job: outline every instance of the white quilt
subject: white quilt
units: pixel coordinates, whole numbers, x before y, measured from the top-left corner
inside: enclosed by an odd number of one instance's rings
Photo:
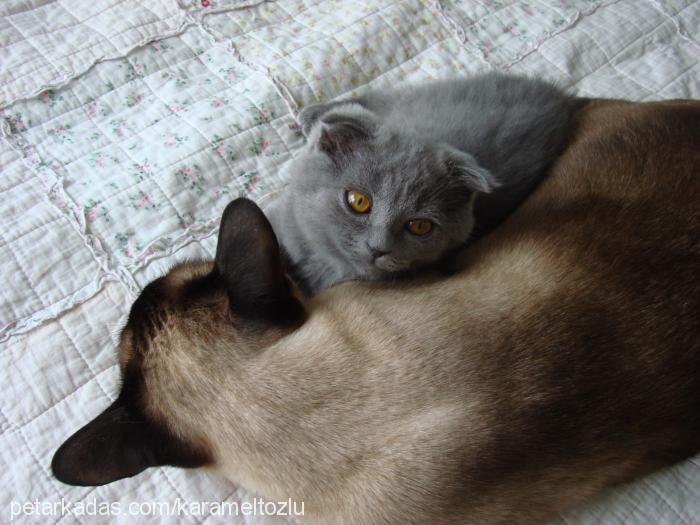
[[[216,507],[196,503],[251,500],[252,496],[211,475],[163,467],[99,488],[68,487],[51,478],[50,457],[64,439],[108,405],[117,392],[116,337],[137,291],[175,262],[194,256],[212,257],[219,215],[227,202],[242,193],[257,199],[281,186],[280,167],[301,144],[293,116],[300,106],[367,88],[467,74],[492,68],[545,76],[586,95],[635,99],[700,98],[700,1],[508,0],[243,1],[227,0],[6,0],[0,2],[0,191],[1,242],[0,363],[2,402],[0,409],[0,522],[51,523],[158,522],[259,524],[292,522],[285,517],[216,516]],[[561,523],[700,523],[700,457],[605,495],[561,519]]]

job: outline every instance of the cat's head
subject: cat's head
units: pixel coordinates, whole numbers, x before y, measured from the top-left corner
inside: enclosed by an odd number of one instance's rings
[[[307,145],[288,165],[293,206],[299,206],[298,216],[319,241],[315,249],[325,250],[353,267],[357,278],[381,278],[393,273],[419,267],[438,260],[449,250],[465,242],[473,229],[473,204],[476,193],[489,191],[497,185],[491,174],[479,165],[472,156],[444,143],[427,143],[411,134],[411,130],[388,129],[377,116],[359,104],[348,104],[322,115],[308,130]]]
[[[262,349],[304,324],[305,312],[296,290],[283,272],[277,240],[268,221],[260,209],[251,201],[239,199],[229,204],[222,217],[215,262],[184,263],[146,286],[132,306],[127,322],[120,335],[119,354],[122,383],[117,399],[103,412],[73,435],[57,450],[52,461],[52,471],[59,480],[74,485],[100,485],[137,474],[149,467],[161,465],[196,467],[217,463],[216,440],[211,437],[219,415],[212,405],[237,386],[231,379],[245,375],[246,368]]]

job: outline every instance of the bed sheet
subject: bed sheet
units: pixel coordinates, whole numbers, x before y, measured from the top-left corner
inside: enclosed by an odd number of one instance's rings
[[[295,518],[254,515],[222,516],[202,502],[253,502],[253,496],[212,475],[169,468],[153,469],[134,478],[97,488],[68,487],[51,478],[50,456],[66,437],[113,401],[117,387],[116,339],[129,307],[141,287],[180,260],[213,256],[219,216],[227,201],[242,194],[258,200],[284,186],[284,164],[302,143],[294,118],[299,108],[310,103],[360,93],[365,89],[467,74],[493,69],[544,76],[583,95],[633,99],[700,98],[699,1],[512,0],[384,0],[348,2],[312,0],[249,1],[239,0],[93,0],[11,0],[0,4],[0,215],[2,219],[0,265],[5,280],[0,307],[0,369],[3,400],[0,413],[0,515],[19,523],[157,522],[262,524],[295,522]],[[700,523],[700,457],[616,490],[558,519],[559,523]],[[121,512],[94,516],[104,502],[118,503]],[[132,503],[143,504],[134,517],[129,511]]]

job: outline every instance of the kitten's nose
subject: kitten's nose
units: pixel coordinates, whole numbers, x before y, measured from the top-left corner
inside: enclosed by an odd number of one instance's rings
[[[390,252],[387,251],[381,250],[374,248],[368,245],[368,249],[373,263],[378,257],[380,257]]]

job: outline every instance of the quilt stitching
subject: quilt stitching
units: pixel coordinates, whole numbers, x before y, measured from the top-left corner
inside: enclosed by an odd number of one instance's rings
[[[678,12],[674,14],[671,14],[663,3],[658,0],[649,0],[654,7],[671,20],[681,38],[695,46],[700,48],[700,42],[685,30],[679,20],[679,15],[684,11],[692,6],[690,2]]]
[[[615,52],[612,56],[609,56],[604,46],[600,45],[590,34],[588,35],[592,42],[594,42],[598,48],[606,57],[606,61],[597,68],[587,73],[590,74],[589,75],[596,72],[605,67],[612,67],[617,72],[646,91],[647,95],[652,94],[654,91],[639,83],[639,81],[631,77],[621,70],[615,65],[614,60],[622,53],[638,43],[639,41],[648,36],[649,34],[641,33],[634,40]],[[658,24],[652,31],[657,31],[662,24]]]
[[[657,496],[658,500],[662,502],[671,512],[678,520],[680,522],[684,523],[688,523],[687,521],[659,490],[658,490],[654,484],[645,479],[641,479],[641,483],[645,485],[648,490],[652,492]]]
[[[7,417],[1,405],[0,406],[0,417],[2,417],[2,424],[0,428],[0,435],[12,429],[13,425],[12,421]]]
[[[38,419],[45,415],[50,411],[54,409],[61,403],[67,400],[79,392],[84,387],[90,383],[93,382],[99,383],[97,378],[119,366],[115,363],[107,366],[107,367],[97,372],[86,381],[80,384],[76,384],[72,390],[64,395],[54,400],[51,404],[21,423],[18,427],[28,427]],[[112,398],[108,396],[108,401],[113,402]],[[7,417],[3,414],[1,415],[7,419]]]
[[[25,95],[9,99],[8,101],[0,101],[0,109],[9,106],[19,101],[27,99],[37,95],[47,89],[57,89],[83,74],[94,64],[106,60],[124,57],[125,53],[120,53],[116,56],[112,57],[108,56],[94,61],[90,66],[78,71],[65,71],[62,69],[57,69],[52,62],[33,42],[26,40],[44,59],[46,64],[50,65],[60,75],[52,81],[42,85]],[[185,23],[169,32],[164,32],[158,35],[159,38],[165,38],[179,34],[192,25],[191,21],[186,21]],[[147,36],[131,47],[129,51],[140,48],[155,39],[151,36]],[[15,77],[19,80],[26,77],[32,76],[43,68],[38,68]],[[93,49],[95,45],[63,55],[67,58],[74,56],[81,52]],[[109,38],[117,36],[123,33],[117,33]],[[133,31],[133,27],[123,32]]]
[[[6,100],[0,100],[0,109],[7,107],[19,101],[31,98],[48,89],[57,89],[64,86],[72,80],[82,75],[97,63],[117,59],[125,56],[150,42],[157,41],[181,34],[189,28],[196,26],[202,26],[202,20],[204,16],[234,11],[276,0],[263,0],[256,2],[244,2],[223,6],[205,13],[201,9],[191,10],[182,6],[178,0],[174,4],[176,8],[169,17],[163,18],[160,14],[153,11],[147,3],[138,4],[153,14],[155,20],[130,27],[117,33],[111,34],[106,37],[94,27],[86,25],[86,20],[72,25],[84,25],[104,37],[101,41],[62,55],[64,61],[80,53],[90,51],[106,44],[110,44],[115,52],[94,58],[90,63],[77,69],[74,67],[67,69],[62,65],[57,68],[52,59],[49,57],[23,34],[20,28],[14,27],[23,38],[20,42],[26,42],[34,48],[42,61],[41,67],[23,73],[13,78],[12,84],[18,83],[22,79],[33,76],[44,67],[48,65],[53,68],[56,73],[54,78],[39,85],[35,88],[15,96],[11,96]],[[114,39],[129,32],[142,34],[141,38],[127,46],[120,52],[108,39]],[[164,26],[169,29],[151,32],[145,29],[151,26]],[[56,32],[69,30],[65,27],[55,29]],[[94,19],[100,12],[94,14],[89,18]],[[45,5],[37,6],[34,10],[41,9]],[[61,5],[65,12],[72,14]],[[13,24],[11,17],[6,17]],[[114,5],[108,9],[115,9]],[[0,86],[3,90],[7,86]]]
[[[288,55],[279,57],[279,65],[285,69],[266,68],[262,65],[249,50],[240,50],[234,44],[243,32],[244,24],[238,24],[237,36],[231,38],[224,33],[216,33],[207,25],[215,25],[215,20],[208,17],[221,16],[231,17],[235,20],[243,20],[244,12],[236,12],[228,6],[220,11],[226,15],[217,15],[210,11],[202,10],[188,13],[196,22],[177,34],[183,36],[186,31],[198,27],[207,34],[212,44],[225,51],[238,62],[258,73],[267,81],[271,82],[270,91],[280,98],[279,106],[284,105],[287,109],[279,114],[268,125],[249,126],[242,132],[226,137],[233,148],[245,148],[246,141],[256,139],[258,131],[277,145],[283,154],[273,159],[266,159],[265,164],[259,166],[261,173],[267,169],[266,175],[277,169],[298,144],[287,129],[298,109],[297,98],[299,103],[307,103],[306,96],[311,92],[315,97],[328,96],[328,90],[319,91],[318,87],[322,81],[305,74],[295,58]],[[586,32],[588,16],[583,16],[558,33],[552,33],[516,62],[510,61],[499,66],[503,69],[510,68],[518,64],[521,70],[529,64],[550,64],[545,66],[545,71],[552,72],[559,77],[570,78],[575,85],[583,84],[592,75],[607,75],[608,69],[611,75],[626,79],[630,84],[629,89],[639,97],[651,97],[677,82],[687,84],[697,65],[691,65],[680,60],[664,80],[666,86],[660,88],[657,78],[653,90],[639,83],[645,79],[633,76],[634,70],[624,62],[622,66],[613,63],[620,52],[642,48],[645,39],[639,38],[628,44],[624,50],[620,51],[621,46],[598,42],[591,36],[591,48],[595,47],[606,57],[614,57],[603,60],[594,67],[587,66],[569,69],[568,65],[551,59],[552,57],[538,48],[546,42],[554,41],[565,33],[584,36]],[[355,63],[355,69],[362,72],[362,81],[355,85],[349,85],[346,78],[342,79],[340,93],[334,88],[334,96],[367,88],[367,86],[404,78],[405,73],[412,74],[421,70],[428,76],[437,78],[441,75],[441,71],[430,68],[424,60],[433,53],[439,53],[443,44],[449,40],[465,51],[468,56],[473,56],[478,63],[480,56],[458,39],[454,31],[435,9],[439,2],[430,2],[424,12],[433,18],[447,35],[434,42],[421,33],[426,30],[420,27],[413,26],[414,20],[401,19],[402,28],[413,27],[410,31],[421,34],[421,41],[408,40],[401,45],[410,46],[410,51],[400,51],[406,58],[398,61],[390,67],[381,62],[381,52],[375,57],[362,57],[354,56],[345,39],[336,38],[332,31],[326,37],[333,41],[333,45],[342,46],[345,52]],[[134,274],[148,269],[151,262],[158,259],[175,255],[187,244],[210,238],[217,231],[218,218],[213,218],[202,224],[194,224],[183,230],[178,242],[161,251],[145,257],[139,262],[133,264],[122,261],[111,256],[111,246],[98,237],[93,240],[83,239],[94,259],[100,262],[98,275],[89,285],[85,285],[83,296],[79,296],[76,290],[73,299],[94,297],[97,293],[107,293],[104,284],[115,280],[129,294],[135,294],[139,288]],[[91,230],[87,227],[84,208],[79,205],[81,199],[71,197],[64,186],[67,175],[61,171],[61,166],[50,161],[47,157],[39,155],[38,141],[22,142],[25,137],[17,133],[5,137],[7,142],[20,151],[26,165],[37,172],[37,176],[44,186],[50,203],[55,206],[81,236],[90,234]],[[619,521],[642,519],[645,513],[643,498],[637,494],[647,494],[664,490],[667,485],[658,485],[653,481],[648,482],[652,487],[643,486],[642,493],[633,492],[626,505],[613,508],[601,508],[579,518],[561,517],[561,523],[594,523],[596,518],[605,517]],[[634,27],[639,19],[631,18],[626,33],[655,35],[664,42],[678,42],[680,38],[689,45],[697,45],[694,41],[683,38],[682,32],[684,27],[683,17],[678,19],[665,12],[665,22],[656,24],[652,30]],[[51,404],[41,415],[48,413],[59,403],[95,380],[95,386],[109,398],[106,382],[112,379],[104,374],[113,369],[114,363],[98,373],[86,363],[92,358],[76,347],[77,341],[70,340],[90,374],[90,378],[58,400],[51,398]],[[169,486],[178,497],[185,499],[197,494],[195,486],[194,491],[188,486],[183,491],[180,478],[164,470],[162,479],[158,468],[148,480],[154,479],[153,483]],[[669,492],[661,492],[657,499],[662,498],[672,509],[667,509],[665,505],[655,511],[667,519],[674,520],[678,519],[690,523],[685,510],[680,507],[673,508],[674,501],[665,496]],[[40,417],[34,416],[21,427],[26,434],[18,434],[24,441],[34,462],[41,463],[42,472],[49,476],[45,461],[39,461],[38,454],[26,437],[35,429],[33,423]],[[171,206],[175,209],[180,206],[179,193],[167,191],[175,189],[168,186],[165,178],[157,178],[155,183]],[[71,306],[70,301],[63,304],[64,310],[52,309],[52,316],[43,320],[56,317],[63,333],[68,337],[71,327],[61,321],[61,315],[68,308],[82,308],[82,302],[77,301]],[[139,160],[126,149],[129,142],[123,140],[115,141],[92,119],[95,127],[109,139],[109,147],[119,148],[125,158]],[[202,123],[198,125],[182,113],[176,117],[177,121],[187,121],[187,125],[200,135],[204,142],[208,142]],[[296,70],[308,90],[299,99],[300,88],[289,82],[288,71]],[[196,157],[201,151],[197,150],[172,161],[162,171]],[[219,519],[213,515],[191,520],[197,523],[219,523]],[[663,27],[667,20],[675,26],[676,34],[671,37]],[[13,422],[0,410],[3,433],[9,430],[5,426]],[[151,92],[167,107],[167,98],[149,85]],[[307,20],[297,14],[293,15],[288,14],[284,20],[300,22]],[[246,95],[245,99],[260,110],[258,103],[264,100]],[[246,497],[244,491],[236,490],[227,499]],[[383,19],[382,27],[386,26],[395,33],[398,28],[393,26],[388,19]],[[93,243],[97,243],[104,250],[105,258],[93,249]],[[4,339],[0,329],[0,340],[4,340],[21,331],[11,330]],[[700,468],[696,461],[691,460],[692,472],[697,472]],[[216,75],[214,68],[209,64],[204,64],[208,72]],[[237,166],[223,159],[229,171]],[[256,156],[248,159],[252,164],[261,164]],[[15,239],[4,239],[9,241],[8,247],[12,249]],[[373,20],[383,16],[381,13],[372,13]],[[141,253],[147,253],[152,245],[146,245]],[[81,162],[90,153],[81,152]],[[487,65],[497,65],[498,60],[491,60]],[[308,48],[310,42],[304,41],[301,46]],[[405,5],[400,15],[406,17]],[[352,45],[354,36],[348,36],[348,40]],[[268,45],[264,38],[259,38],[263,45]],[[620,2],[607,2],[605,8],[611,5]],[[9,130],[9,123],[0,122],[5,127]],[[644,9],[645,4],[639,3],[639,10]],[[38,128],[31,137],[38,137]],[[43,312],[49,311],[53,305],[49,305]],[[92,489],[81,497],[94,493]],[[180,7],[186,10],[185,4],[181,3]],[[114,272],[125,272],[118,276]],[[605,13],[605,9],[595,10]],[[305,8],[314,9],[316,5]],[[279,108],[276,98],[275,107]],[[274,23],[286,23],[278,20]],[[46,223],[36,227],[45,227]],[[78,96],[71,90],[71,95]],[[501,22],[506,24],[507,18]],[[216,92],[220,93],[228,87]],[[190,47],[188,40],[185,45]],[[62,517],[58,522],[65,521]],[[680,9],[682,14],[686,9]],[[238,114],[240,109],[236,107]]]
[[[43,308],[41,309],[47,308],[44,300],[36,290],[32,282],[22,264],[19,260],[14,250],[8,250],[11,254],[23,278],[27,285],[26,289],[32,290],[31,291]],[[4,240],[5,244],[8,244],[6,240],[4,230],[0,234]]]
[[[80,207],[66,194],[62,184],[62,178],[38,157],[36,150],[18,135],[10,132],[9,125],[6,120],[0,123],[2,127],[0,133],[24,158],[39,176],[47,189],[49,201],[62,213],[91,250],[95,259],[104,272],[120,282],[134,295],[138,293],[138,288],[130,275],[126,274],[122,269],[111,263],[109,255],[102,247],[99,239],[87,232],[85,217]]]
[[[61,330],[70,342],[85,365],[90,372],[103,394],[109,402],[113,401],[112,397],[105,389],[99,379],[99,374],[97,374],[75,340],[72,334],[66,328],[63,323],[63,319],[60,316],[57,320],[59,326]]]

